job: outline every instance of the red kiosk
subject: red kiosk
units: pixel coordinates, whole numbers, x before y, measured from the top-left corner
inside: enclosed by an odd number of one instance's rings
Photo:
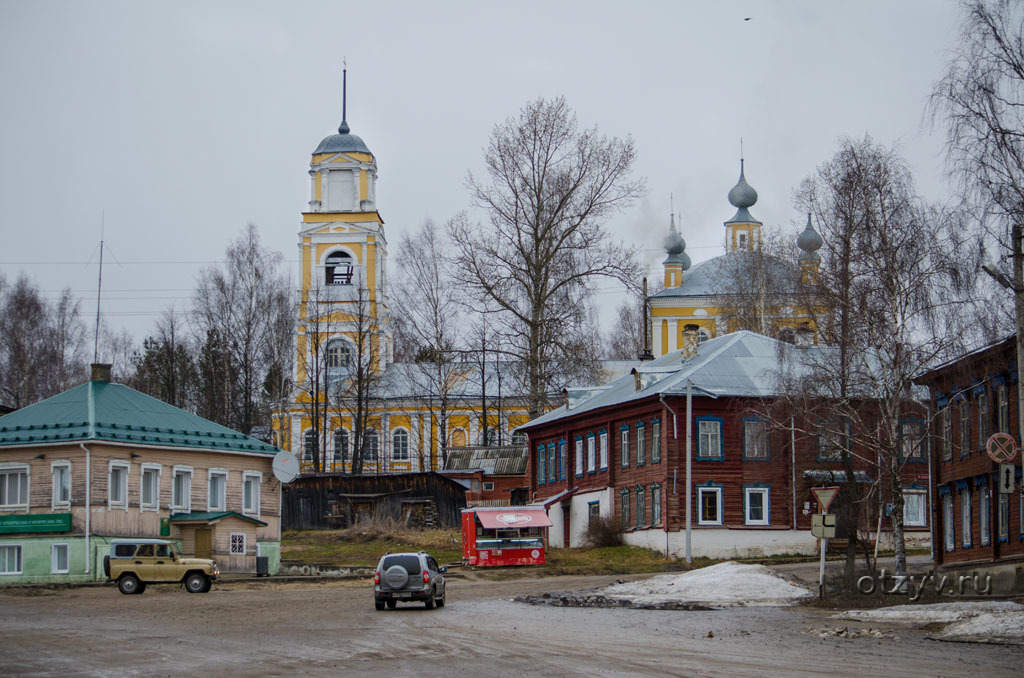
[[[544,508],[537,506],[503,506],[499,507],[475,507],[462,510],[462,526],[463,558],[470,565],[481,566],[533,565],[545,563],[546,528],[553,526]]]

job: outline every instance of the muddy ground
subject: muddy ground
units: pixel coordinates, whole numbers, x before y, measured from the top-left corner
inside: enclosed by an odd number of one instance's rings
[[[174,586],[150,586],[143,595],[124,596],[111,586],[48,590],[12,590],[0,592],[0,663],[4,675],[239,676],[327,675],[362,676],[598,676],[669,675],[745,676],[985,676],[1016,675],[1024,661],[1024,647],[935,642],[926,638],[928,630],[831,620],[831,611],[818,608],[742,608],[714,611],[675,611],[549,607],[511,602],[514,596],[594,588],[622,577],[522,579],[500,582],[450,578],[447,607],[430,611],[411,605],[384,612],[374,611],[369,581],[291,582],[253,581],[217,583],[209,594],[189,594]],[[883,637],[820,636],[823,631],[846,627],[852,631],[870,626],[883,631]]]

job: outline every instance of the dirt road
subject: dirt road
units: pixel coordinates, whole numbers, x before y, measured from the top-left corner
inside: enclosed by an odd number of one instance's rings
[[[368,582],[241,582],[217,584],[210,593],[191,595],[171,586],[150,586],[144,595],[124,596],[112,586],[48,591],[42,595],[11,591],[0,592],[0,663],[4,675],[237,676],[330,675],[373,676],[629,676],[638,675],[773,676],[984,676],[1015,675],[1024,661],[1024,648],[944,643],[924,639],[925,631],[888,627],[884,638],[820,638],[817,632],[839,626],[868,627],[830,619],[828,612],[806,608],[749,608],[696,612],[541,607],[509,602],[515,595],[587,588],[610,583],[614,577],[560,578],[500,582],[449,580],[448,606],[431,612],[415,605],[376,613]]]

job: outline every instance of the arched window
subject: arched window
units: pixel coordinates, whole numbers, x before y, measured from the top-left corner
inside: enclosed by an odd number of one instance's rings
[[[364,461],[377,461],[379,450],[379,436],[376,429],[370,428],[365,431],[364,436]]]
[[[700,327],[698,330],[698,335],[697,340],[699,344],[703,343],[711,339],[711,334],[706,328]]]
[[[337,463],[344,463],[347,457],[349,448],[349,432],[342,427],[334,431],[334,461]]]
[[[303,460],[307,462],[312,462],[314,457],[314,451],[317,447],[317,438],[315,430],[310,429],[305,432],[303,442]]]
[[[337,369],[348,368],[351,364],[351,349],[349,345],[345,340],[336,338],[329,341],[327,347],[327,367],[330,369]]]
[[[353,259],[351,255],[343,251],[334,251],[329,254],[325,262],[325,283],[328,285],[351,285],[353,274]]]
[[[392,434],[392,456],[395,461],[407,461],[409,458],[409,435],[407,431],[403,429],[395,429]]]
[[[450,439],[450,447],[464,447],[467,443],[467,438],[466,431],[460,427],[452,431]]]

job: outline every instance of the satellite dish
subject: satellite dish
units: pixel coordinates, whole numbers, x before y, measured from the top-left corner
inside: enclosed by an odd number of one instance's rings
[[[299,475],[300,469],[298,458],[294,453],[287,451],[280,451],[274,456],[272,464],[272,470],[275,477],[282,483],[286,484],[292,481]]]

